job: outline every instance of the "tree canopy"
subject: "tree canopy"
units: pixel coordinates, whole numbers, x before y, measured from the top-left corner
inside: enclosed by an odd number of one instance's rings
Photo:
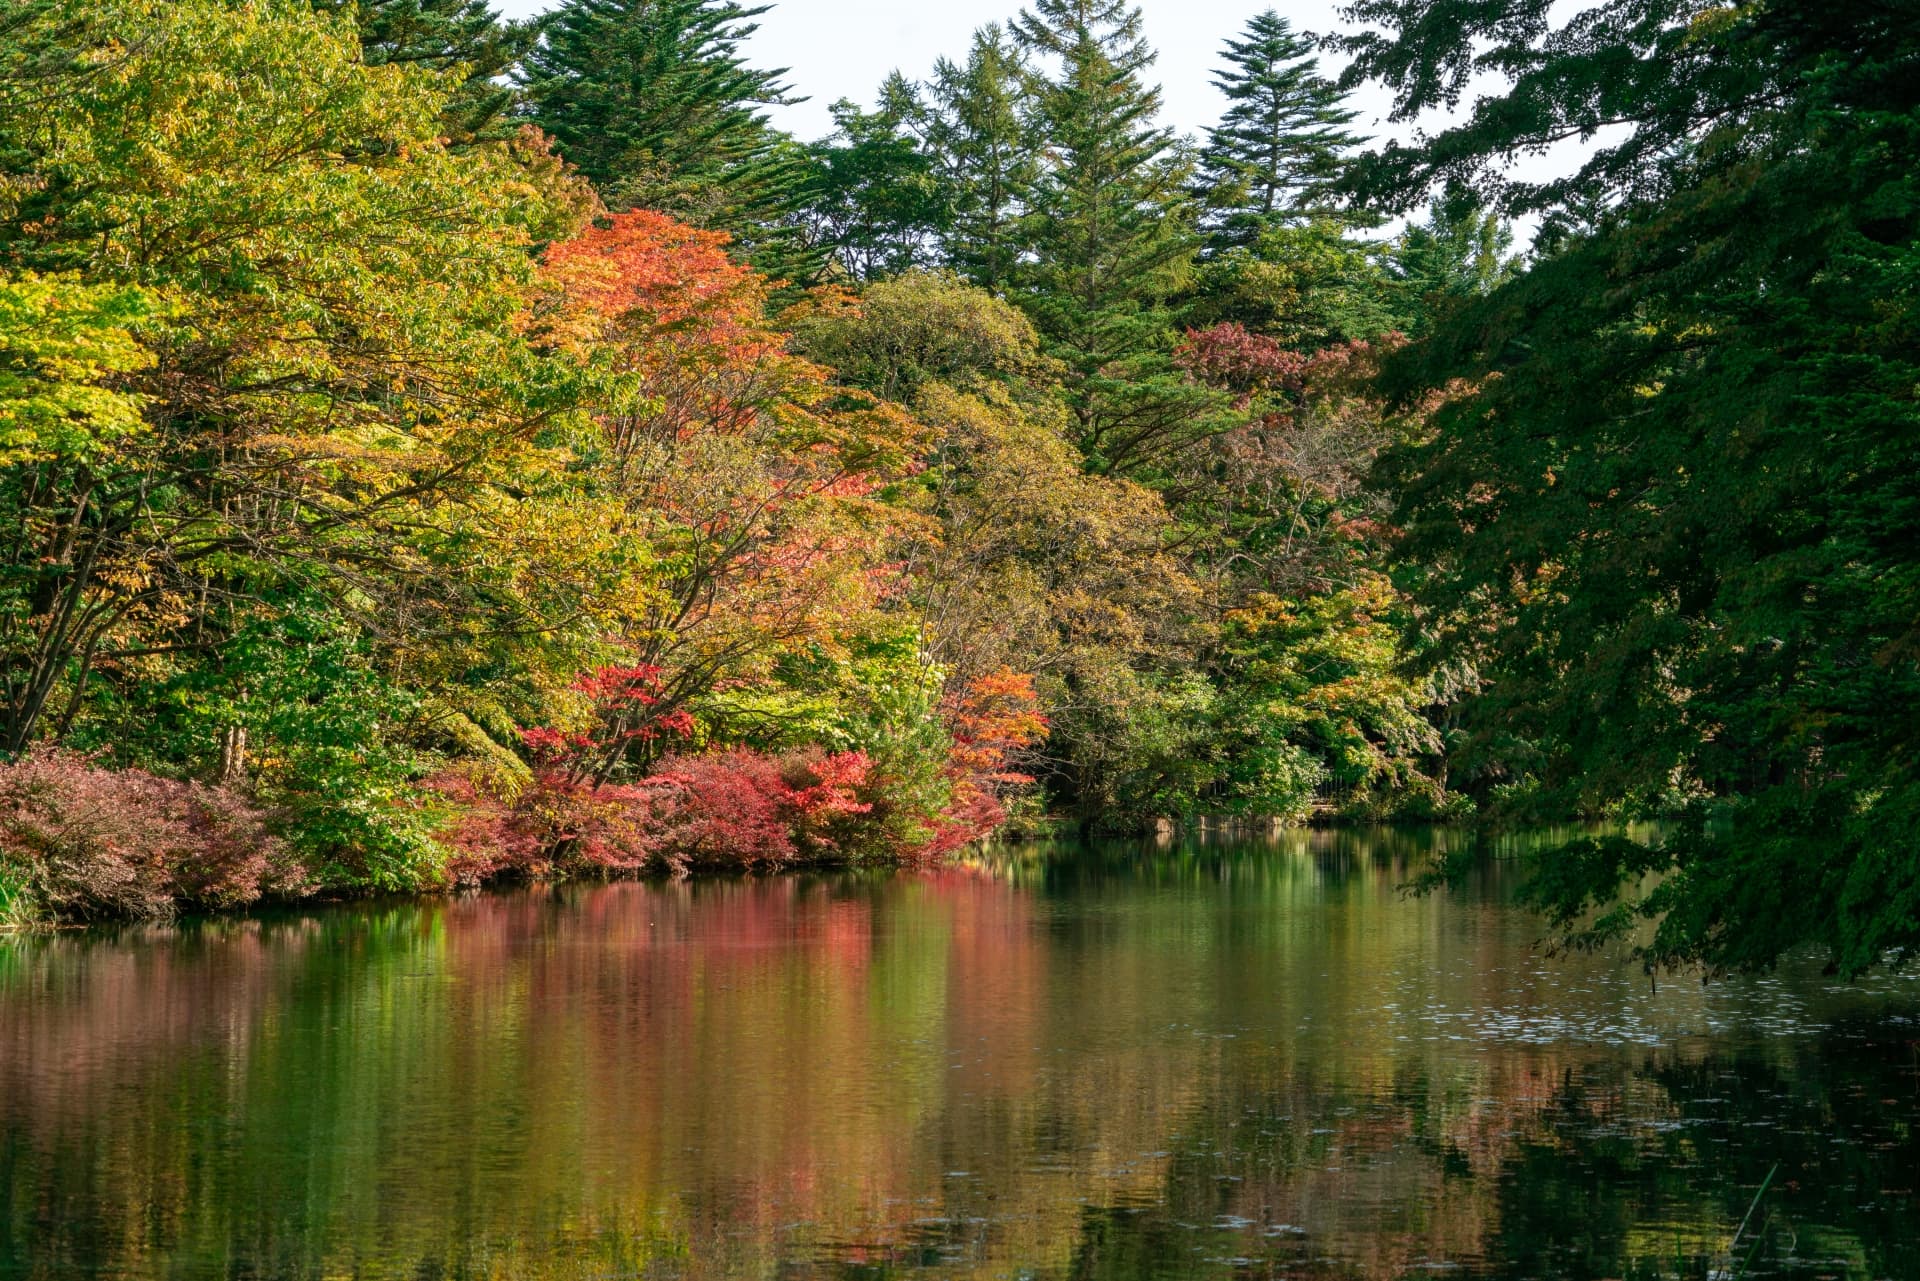
[[[1475,66],[1516,66],[1514,85],[1420,148],[1390,147],[1356,176],[1357,187],[1408,202],[1436,181],[1490,193],[1506,211],[1544,213],[1553,252],[1461,309],[1387,368],[1399,396],[1440,396],[1429,435],[1388,460],[1435,663],[1468,666],[1485,688],[1469,705],[1474,768],[1531,777],[1556,804],[1683,802],[1680,829],[1651,847],[1617,839],[1588,843],[1546,859],[1534,892],[1580,943],[1618,936],[1651,917],[1657,960],[1742,968],[1812,944],[1849,974],[1916,946],[1920,879],[1908,836],[1920,792],[1911,744],[1920,681],[1912,640],[1916,491],[1901,445],[1920,423],[1913,336],[1920,44],[1890,4],[1720,7],[1638,2],[1601,5],[1560,28],[1541,25],[1534,5],[1356,5],[1356,16],[1389,24],[1389,34],[1357,38],[1355,75],[1380,75],[1396,88],[1403,112],[1454,98]],[[1593,136],[1604,124],[1619,133],[1564,179],[1525,182],[1496,176],[1506,157],[1556,136]]]
[[[1138,831],[1188,819],[1664,819],[1656,837],[1585,839],[1544,856],[1528,891],[1573,946],[1642,936],[1650,962],[1750,969],[1811,947],[1849,974],[1913,952],[1919,932],[1915,471],[1920,44],[1900,5],[1600,0],[1571,15],[1539,0],[1354,0],[1337,83],[1283,16],[1262,12],[1222,50],[1223,115],[1201,140],[1168,128],[1138,8],[1121,0],[1037,0],[917,78],[897,71],[810,142],[773,127],[787,73],[755,67],[743,44],[766,9],[729,0],[569,0],[529,27],[477,0],[30,0],[0,14],[0,776],[0,908],[87,916],[288,895],[825,860],[935,860],[1001,829]],[[1400,139],[1362,153],[1347,95],[1369,80],[1393,92]]]

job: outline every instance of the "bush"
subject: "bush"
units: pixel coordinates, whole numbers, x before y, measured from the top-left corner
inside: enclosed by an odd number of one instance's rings
[[[665,761],[647,782],[653,787],[654,823],[660,837],[663,858],[678,872],[701,866],[776,867],[802,856],[818,858],[847,852],[862,819],[873,807],[857,798],[870,764],[863,753],[830,753],[813,749],[777,757],[746,750]]]
[[[652,798],[648,788],[629,786],[592,787],[590,783],[573,780],[565,769],[547,766],[524,782],[455,771],[438,776],[429,785],[454,812],[453,825],[443,838],[454,854],[446,868],[450,881],[471,886],[498,879],[544,880],[563,875],[611,875],[644,870],[655,860],[657,841],[652,834]]]
[[[0,769],[0,881],[10,885],[10,913],[72,920],[161,918],[182,906],[230,909],[270,895],[292,895],[306,887],[307,877],[268,828],[266,813],[238,791],[157,777],[139,770],[113,771],[70,751],[37,751]]]
[[[661,785],[652,818],[662,835],[663,854],[677,872],[699,867],[771,868],[792,861],[798,852],[785,799],[789,789],[777,758],[745,749],[725,753],[665,761],[650,781]]]
[[[455,853],[448,870],[454,882],[471,885],[505,877],[606,876],[655,868],[681,873],[696,869],[771,869],[803,857],[818,858],[850,852],[871,807],[857,797],[869,767],[861,753],[829,753],[814,749],[776,757],[749,749],[667,760],[641,783],[595,787],[560,766],[542,767],[524,787],[462,773],[443,774],[431,786],[458,816],[444,838]]]

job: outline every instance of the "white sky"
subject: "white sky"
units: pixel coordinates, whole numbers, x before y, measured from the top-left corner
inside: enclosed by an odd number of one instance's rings
[[[885,74],[897,68],[911,79],[926,79],[937,56],[963,59],[975,29],[991,21],[1004,21],[1018,12],[1021,0],[778,0],[747,48],[754,66],[790,68],[787,80],[810,101],[774,112],[775,124],[806,140],[829,133],[828,105],[844,96],[869,106]],[[1336,0],[1141,0],[1148,41],[1161,55],[1153,71],[1164,92],[1166,124],[1196,135],[1216,121],[1224,102],[1210,81],[1224,39],[1239,34],[1253,14],[1274,6],[1299,30],[1320,33],[1341,29]],[[1386,97],[1376,90],[1357,94],[1352,104],[1362,113],[1355,126],[1363,133],[1385,137]],[[494,0],[508,16],[528,16],[550,6],[550,0]],[[1322,69],[1330,75],[1340,63],[1322,55]]]

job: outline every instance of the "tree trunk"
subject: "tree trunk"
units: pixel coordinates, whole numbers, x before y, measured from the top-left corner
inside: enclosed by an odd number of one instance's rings
[[[246,776],[246,758],[248,734],[244,727],[234,726],[225,730],[222,735],[218,782],[225,787],[244,783]]]

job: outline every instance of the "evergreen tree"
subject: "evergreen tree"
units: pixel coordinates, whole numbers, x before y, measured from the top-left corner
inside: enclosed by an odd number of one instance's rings
[[[1519,262],[1512,254],[1513,234],[1510,226],[1495,213],[1470,200],[1444,199],[1435,201],[1426,221],[1409,226],[1392,249],[1392,264],[1402,298],[1406,330],[1417,337],[1429,331],[1439,312],[1453,300],[1484,295],[1513,277]]]
[[[514,101],[514,90],[500,81],[535,42],[535,24],[503,22],[487,0],[315,0],[315,7],[329,12],[353,8],[360,28],[364,59],[370,64],[424,65],[441,71],[462,66],[467,76],[463,90],[448,104],[447,117],[456,134],[471,138],[494,134]]]
[[[768,6],[746,7],[733,0],[567,0],[543,22],[541,42],[528,54],[519,77],[529,100],[528,114],[613,205],[659,209],[702,226],[733,232],[764,267],[790,247],[795,234],[790,221],[803,202],[808,170],[804,150],[784,143],[761,108],[793,102],[780,80],[786,69],[762,70],[748,66],[739,48]]]
[[[1272,222],[1295,217],[1325,204],[1330,182],[1337,176],[1344,152],[1364,141],[1346,130],[1357,114],[1342,105],[1344,96],[1338,86],[1320,75],[1311,39],[1292,30],[1288,20],[1270,9],[1252,19],[1241,38],[1225,42],[1225,67],[1215,74],[1215,83],[1231,103],[1220,124],[1211,130],[1202,156],[1203,184],[1216,246],[1251,245]]]
[[[1034,127],[1044,161],[1030,192],[1025,254],[1016,276],[1018,299],[1069,373],[1068,392],[1082,447],[1095,469],[1140,470],[1202,429],[1207,397],[1171,368],[1174,319],[1166,304],[1190,271],[1196,242],[1191,205],[1185,192],[1191,166],[1168,130],[1158,125],[1159,91],[1141,79],[1156,57],[1140,37],[1141,13],[1123,0],[1040,0],[1014,22],[1014,39],[1037,64],[1029,75]]]
[[[1020,223],[1039,163],[1026,106],[1023,82],[1026,72],[1018,49],[996,23],[977,30],[965,65],[943,58],[936,65],[923,111],[923,140],[943,172],[952,203],[944,245],[948,263],[989,289],[999,289],[1010,279],[1020,254]]]
[[[1428,287],[1396,275],[1395,246],[1357,237],[1342,217],[1320,214],[1294,223],[1276,222],[1264,228],[1254,243],[1210,256],[1199,265],[1190,295],[1184,299],[1183,318],[1192,328],[1231,322],[1303,354],[1355,341],[1371,341],[1408,326],[1408,310],[1426,296]]]
[[[896,72],[883,87],[878,110],[866,113],[848,99],[835,103],[832,109],[836,134],[808,148],[814,169],[811,197],[804,214],[809,244],[828,256],[836,270],[855,280],[873,280],[935,265],[938,234],[945,225],[950,201],[934,161],[905,127],[906,118],[919,108],[912,88]]]

